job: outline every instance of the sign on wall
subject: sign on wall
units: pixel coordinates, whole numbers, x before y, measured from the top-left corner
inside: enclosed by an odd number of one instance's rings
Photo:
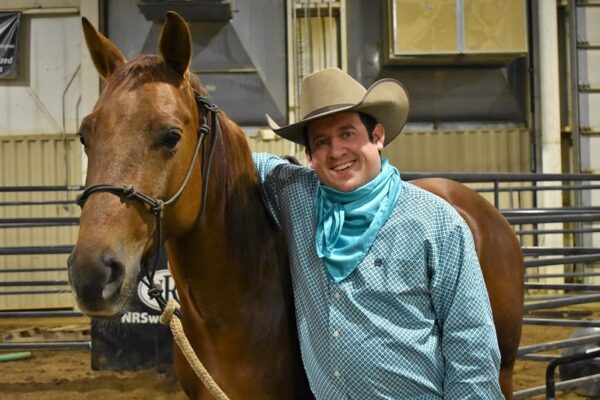
[[[13,78],[18,77],[18,40],[20,17],[20,13],[0,13],[0,78]]]

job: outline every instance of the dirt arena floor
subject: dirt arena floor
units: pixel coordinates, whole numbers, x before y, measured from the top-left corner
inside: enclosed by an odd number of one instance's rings
[[[134,371],[92,371],[90,366],[91,356],[89,350],[39,350],[32,352],[31,358],[24,360],[5,362],[0,363],[0,399],[29,400],[49,399],[64,400],[149,399],[158,400],[162,399],[177,400],[186,398],[180,387],[169,373],[160,373],[156,370]],[[515,389],[519,390],[536,386],[544,385],[546,363],[518,361],[516,369]],[[574,330],[570,328],[534,326],[525,326],[523,333],[522,345],[546,342],[566,338]],[[0,320],[0,333],[26,326],[54,326],[79,324],[84,327],[90,324],[85,318],[71,319],[28,320],[24,319]],[[557,393],[557,399],[578,400],[588,398],[572,393]],[[542,394],[532,399],[545,399]]]

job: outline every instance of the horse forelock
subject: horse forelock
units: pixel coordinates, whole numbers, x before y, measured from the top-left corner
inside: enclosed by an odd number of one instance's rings
[[[202,86],[196,76],[188,70],[183,77],[166,65],[162,58],[156,55],[141,55],[136,58],[119,67],[108,79],[104,90],[109,93],[120,89],[124,87],[133,88],[148,82],[162,82],[171,84],[176,87],[180,87],[184,90],[188,91],[191,99],[193,99],[194,91],[206,96],[206,91]]]

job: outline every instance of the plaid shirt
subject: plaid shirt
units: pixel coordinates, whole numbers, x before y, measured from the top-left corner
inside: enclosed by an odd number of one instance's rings
[[[469,228],[455,210],[441,198],[403,181],[398,202],[388,221],[384,224],[367,255],[354,272],[341,282],[335,284],[329,280],[322,260],[317,257],[315,246],[316,231],[314,201],[319,182],[313,170],[291,165],[277,157],[256,152],[253,157],[261,181],[264,199],[271,216],[284,232],[289,250],[299,336],[303,361],[312,390],[318,399],[328,400],[347,399],[502,399],[498,381],[500,356],[488,297]]]

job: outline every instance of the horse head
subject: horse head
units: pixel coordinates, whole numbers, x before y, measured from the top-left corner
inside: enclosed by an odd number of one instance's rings
[[[85,39],[96,69],[104,81],[104,88],[92,112],[83,119],[79,132],[88,160],[86,186],[97,189],[84,193],[85,203],[82,209],[78,239],[68,262],[70,282],[80,309],[91,316],[111,317],[124,312],[137,284],[137,279],[142,265],[159,245],[155,234],[161,221],[165,237],[180,235],[191,228],[199,214],[201,200],[200,169],[201,155],[196,158],[200,141],[199,137],[201,113],[197,104],[197,96],[206,94],[188,68],[191,60],[191,37],[185,21],[175,13],[169,13],[159,39],[159,56],[141,56],[129,62],[112,42],[100,33],[84,17],[82,21]],[[162,204],[139,200],[145,198],[155,200],[172,198],[173,203],[161,210]],[[189,171],[189,182],[185,179]]]

